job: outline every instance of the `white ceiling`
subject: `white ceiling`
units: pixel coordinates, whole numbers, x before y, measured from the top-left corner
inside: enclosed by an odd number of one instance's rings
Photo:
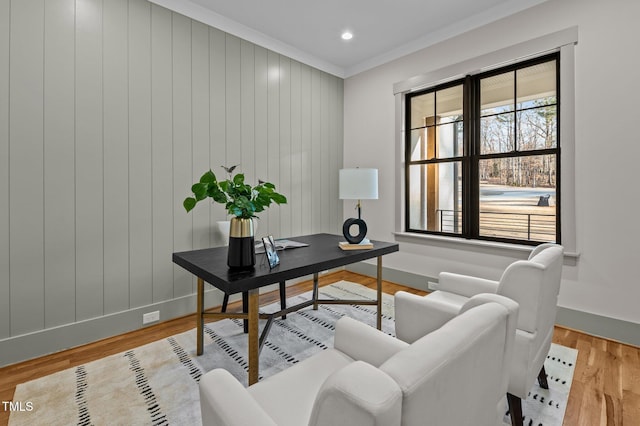
[[[149,0],[155,3],[287,56],[341,77],[348,77],[441,41],[541,3],[545,0],[304,0]],[[351,41],[343,41],[340,36],[345,29],[355,34]]]

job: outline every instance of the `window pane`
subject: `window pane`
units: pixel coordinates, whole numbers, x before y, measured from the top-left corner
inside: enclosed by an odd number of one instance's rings
[[[424,121],[428,117],[433,118],[435,114],[435,96],[433,92],[411,97],[411,119],[410,123],[411,129],[414,129],[426,126],[428,124]]]
[[[461,162],[413,165],[409,167],[409,229],[454,233],[462,233],[462,173]]]
[[[463,112],[463,85],[460,85],[437,91],[436,94],[436,115],[440,124],[449,123],[462,120]]]
[[[512,152],[514,149],[514,136],[515,128],[514,124],[515,117],[514,113],[505,113],[481,118],[480,139],[480,154],[486,154]]]
[[[541,155],[483,160],[479,160],[480,198],[480,236],[537,241],[556,241],[556,155]]]
[[[481,80],[481,96],[481,115],[484,116],[512,111],[514,108],[514,92],[515,94],[514,84],[515,72],[508,72],[491,77],[488,77]]]
[[[537,108],[517,112],[518,126],[518,150],[522,151],[540,149],[557,148],[557,120],[556,105]]]
[[[410,160],[413,161],[417,161],[435,158],[436,153],[435,126],[426,128],[411,130]]]
[[[517,108],[522,109],[554,104],[556,103],[556,60],[520,69],[516,71],[517,87]]]
[[[436,131],[437,131],[436,138],[437,145],[436,146],[436,154],[437,158],[448,158],[460,156],[463,154],[463,122],[455,122],[448,124],[437,126]]]

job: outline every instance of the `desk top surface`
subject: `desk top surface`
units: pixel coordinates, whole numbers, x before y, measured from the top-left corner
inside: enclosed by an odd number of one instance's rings
[[[369,249],[343,251],[337,244],[345,239],[342,235],[324,234],[305,235],[286,239],[307,243],[308,246],[277,251],[281,262],[275,268],[270,269],[264,253],[256,254],[256,265],[252,270],[238,271],[229,269],[227,265],[227,246],[173,253],[173,262],[177,264],[217,288],[228,294],[237,293],[283,281],[350,264],[398,251],[399,244],[372,240],[373,248]]]

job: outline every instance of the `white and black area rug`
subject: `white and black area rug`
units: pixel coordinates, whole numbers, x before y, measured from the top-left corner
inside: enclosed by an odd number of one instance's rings
[[[247,339],[240,320],[224,320],[206,325],[204,355],[195,357],[195,329],[175,336],[22,384],[17,387],[13,401],[30,402],[34,410],[11,413],[9,425],[197,425],[201,423],[198,389],[197,385],[201,376],[209,370],[220,367],[228,370],[246,385],[247,375]],[[333,345],[334,322],[345,314],[371,325],[375,325],[375,306],[321,305],[316,312],[310,308],[288,315],[286,320],[275,320],[260,357],[260,378],[267,377]],[[525,425],[561,426],[572,378],[577,351],[559,346],[553,345],[545,367],[549,375],[549,390],[541,390],[536,384],[524,406]],[[375,292],[360,285],[343,281],[320,289],[322,298],[350,299],[375,298]],[[393,335],[394,323],[393,296],[383,295],[383,331]],[[289,306],[311,297],[310,292],[288,299]],[[262,312],[277,311],[278,303],[262,308]]]

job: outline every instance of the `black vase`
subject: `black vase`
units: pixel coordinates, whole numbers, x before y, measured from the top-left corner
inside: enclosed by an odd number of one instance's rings
[[[249,219],[235,217],[230,220],[228,255],[228,259],[227,263],[230,268],[240,270],[253,268],[255,264],[255,254],[254,237],[253,220]]]

